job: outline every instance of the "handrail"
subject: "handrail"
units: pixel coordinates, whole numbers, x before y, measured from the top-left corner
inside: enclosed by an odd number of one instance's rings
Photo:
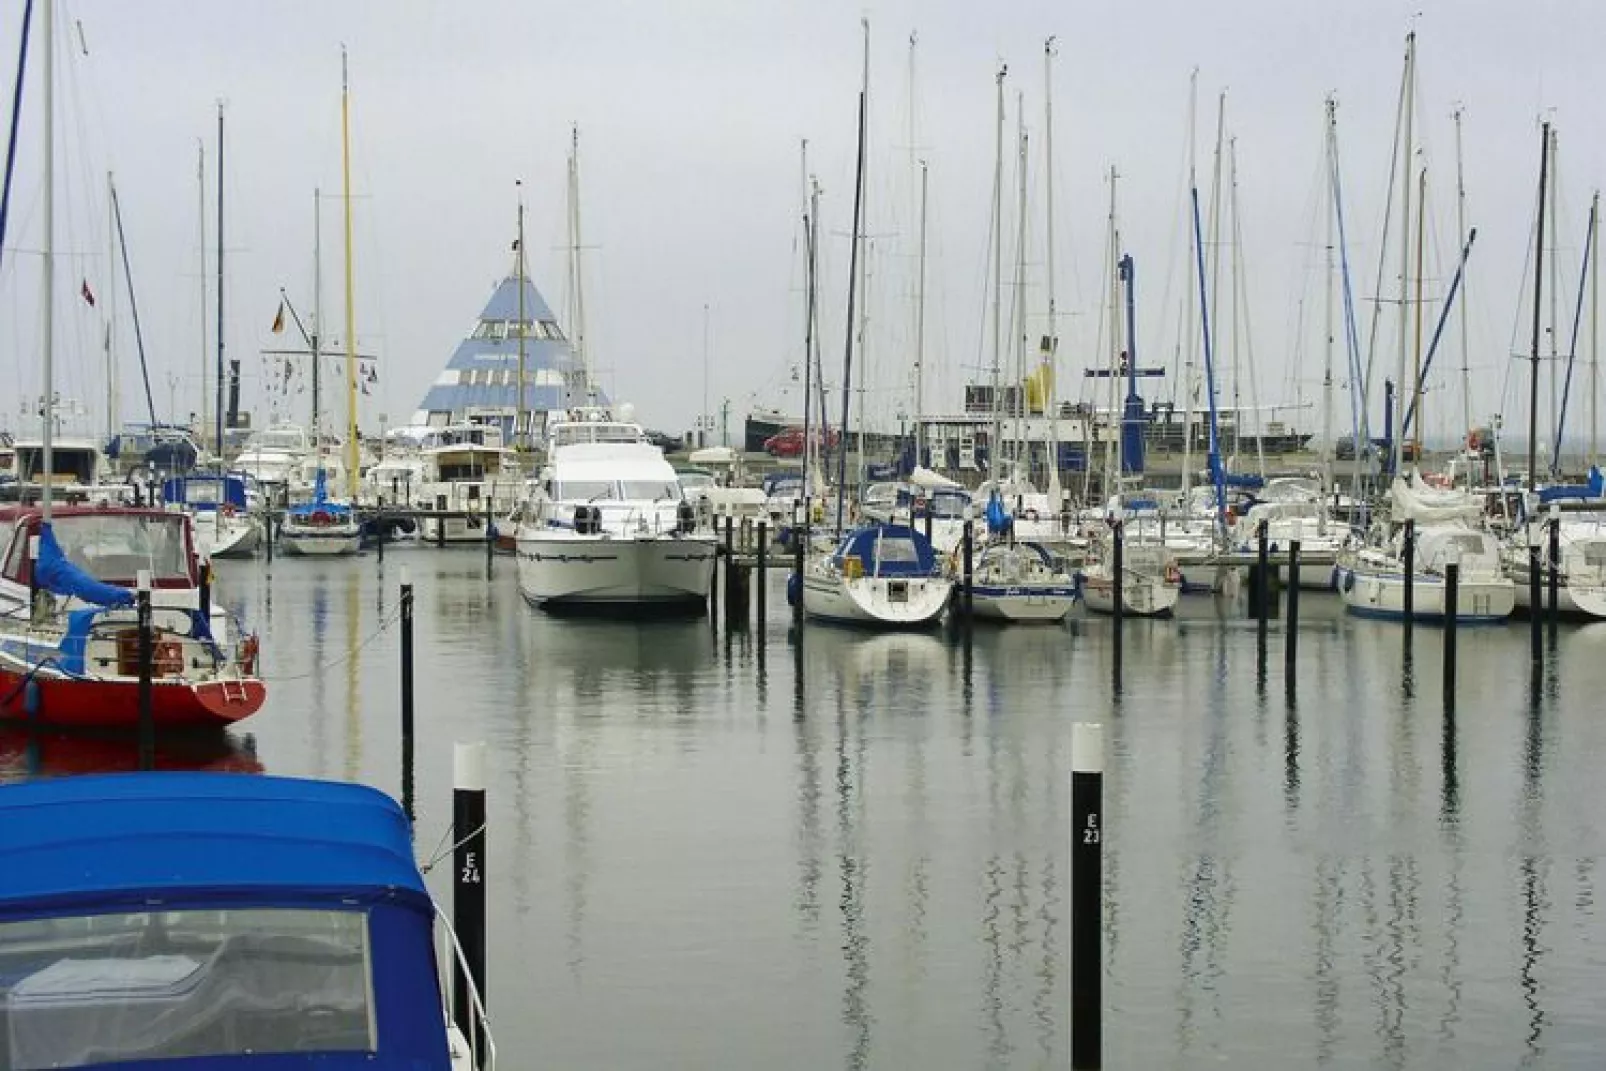
[[[496,1060],[496,1050],[487,1012],[466,961],[466,956],[456,933],[445,915],[436,904],[435,918],[445,936],[449,939],[454,956],[454,966],[460,969],[466,985],[474,1021],[463,1031],[474,1067],[487,1071],[494,1071]],[[456,971],[447,971],[441,989],[443,1000],[443,1018],[446,1024],[452,1025],[452,1006],[455,995]],[[487,1062],[481,1065],[478,1058],[477,1038],[483,1034]]]

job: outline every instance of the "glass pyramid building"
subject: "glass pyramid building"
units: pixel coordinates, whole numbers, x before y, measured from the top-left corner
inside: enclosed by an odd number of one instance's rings
[[[518,407],[519,331],[519,277],[509,274],[497,286],[467,336],[459,344],[412,417],[414,425],[438,427],[462,422],[501,423],[506,443],[516,441],[514,422]],[[523,281],[523,330],[525,338],[525,405],[530,414],[530,439],[539,442],[548,412],[582,404],[608,404],[599,389],[589,401],[585,373],[556,317],[528,276]]]

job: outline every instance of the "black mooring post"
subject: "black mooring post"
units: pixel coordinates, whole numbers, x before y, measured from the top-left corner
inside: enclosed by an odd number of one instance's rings
[[[1445,566],[1444,625],[1443,650],[1443,690],[1444,708],[1447,714],[1453,712],[1455,704],[1458,610],[1458,594],[1460,567],[1458,555],[1448,560]]]
[[[1415,519],[1407,519],[1404,524],[1403,537],[1403,616],[1405,642],[1409,644],[1414,618],[1414,583],[1416,540]]]
[[[155,729],[153,711],[153,672],[154,644],[151,597],[151,576],[148,570],[139,570],[137,576],[136,606],[138,661],[137,707],[139,743],[139,769],[147,771],[155,768]]]
[[[462,950],[462,960],[454,965],[454,1020],[467,1037],[480,1063],[484,1060],[485,1038],[470,997],[470,984],[484,1006],[486,999],[486,943],[485,890],[486,811],[483,743],[458,743],[454,749],[453,837],[453,927]]]
[[[1101,1068],[1102,970],[1102,782],[1104,762],[1101,724],[1079,723],[1073,725],[1071,795],[1072,821],[1071,874],[1071,1066],[1078,1071]]]
[[[377,555],[378,564],[382,567],[384,560],[386,542],[390,525],[383,509],[376,516],[375,523],[377,527]]]
[[[1272,588],[1270,579],[1268,522],[1262,518],[1256,525],[1257,552],[1257,578],[1254,587],[1254,595],[1256,602],[1256,613],[1257,631],[1263,643],[1267,628],[1270,601]]]
[[[1299,540],[1291,540],[1289,546],[1289,556],[1288,561],[1289,579],[1287,599],[1287,613],[1285,625],[1285,688],[1288,696],[1292,697],[1296,691],[1300,588],[1299,581],[1301,544]]]
[[[717,624],[720,614],[720,557],[724,552],[718,542],[719,526],[719,520],[717,512],[711,522],[715,539],[714,550],[714,565],[711,572],[708,602],[709,615],[712,623]]]
[[[1536,666],[1543,661],[1543,636],[1542,632],[1543,600],[1541,557],[1538,532],[1530,524],[1528,556],[1529,578],[1531,659]]]
[[[484,513],[484,523],[486,558],[486,570],[487,580],[491,579],[493,574],[495,547],[493,506],[490,497],[486,495]]]
[[[933,526],[934,520],[933,515],[932,502],[928,499],[926,503],[924,518],[924,532],[927,542],[931,542],[933,535]]]
[[[963,530],[962,541],[962,567],[964,623],[967,629],[971,626],[974,606],[973,591],[973,560],[974,554],[973,521],[966,519]]]
[[[757,564],[753,581],[756,585],[755,595],[757,626],[761,633],[764,628],[767,614],[768,538],[767,521],[761,517],[757,523],[756,548]]]
[[[414,695],[414,591],[408,568],[404,566],[401,571],[400,608],[401,677],[400,681],[402,754],[401,759],[401,779],[403,808],[410,822],[415,819],[414,798],[414,734],[415,718]]]
[[[725,616],[727,628],[734,628],[736,624],[736,601],[739,594],[735,555],[735,527],[733,514],[727,513],[725,518],[724,537],[724,563]]]
[[[200,561],[200,582],[198,596],[198,608],[200,617],[210,631],[211,617],[212,591],[213,575],[211,562],[209,557],[203,557]]]
[[[1549,552],[1549,560],[1547,573],[1548,587],[1548,599],[1547,618],[1550,634],[1550,644],[1553,649],[1556,645],[1559,614],[1559,590],[1561,553],[1560,546],[1560,520],[1554,505],[1548,522]]]
[[[270,500],[264,514],[266,551],[267,564],[271,565],[274,558],[274,549],[276,530],[276,517]]]
[[[794,524],[792,529],[794,586],[796,597],[793,607],[794,622],[801,623],[804,618],[803,596],[804,558],[808,536],[808,515],[806,506],[802,498],[794,502]]]

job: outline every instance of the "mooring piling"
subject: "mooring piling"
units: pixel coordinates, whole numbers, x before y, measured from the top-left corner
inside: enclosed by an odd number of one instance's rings
[[[150,570],[137,570],[136,587],[137,663],[138,675],[137,698],[139,769],[152,770],[155,765],[155,730],[153,710],[153,674],[154,642],[152,612],[152,582]]]
[[[1100,1068],[1102,1047],[1102,781],[1104,765],[1102,726],[1097,723],[1077,723],[1072,726],[1071,806],[1072,810],[1071,893],[1071,1064],[1077,1071]]]
[[[754,582],[756,586],[755,595],[755,613],[757,626],[762,631],[765,625],[767,613],[768,531],[766,520],[761,518],[756,525],[756,568]]]
[[[1289,699],[1296,695],[1300,588],[1299,582],[1301,543],[1298,539],[1289,542],[1287,608],[1285,627],[1285,689]]]
[[[404,565],[401,571],[400,594],[400,686],[401,716],[401,779],[403,808],[410,822],[415,819],[414,798],[414,592],[409,571]]]
[[[1550,506],[1547,528],[1549,540],[1548,555],[1549,559],[1547,572],[1548,590],[1548,606],[1547,618],[1550,635],[1550,645],[1554,649],[1556,645],[1559,614],[1559,596],[1561,553],[1560,546],[1560,521],[1559,506],[1552,502]]]
[[[485,919],[486,831],[485,744],[460,742],[455,745],[453,768],[453,926],[462,955],[454,966],[454,1019],[469,1039],[472,1050],[483,1057],[485,1046],[482,1025],[474,1007],[476,993],[481,1007],[486,1003],[486,928]]]
[[[1531,660],[1536,667],[1543,661],[1542,604],[1543,595],[1540,544],[1541,532],[1535,524],[1529,523],[1528,528],[1529,607]]]
[[[1446,712],[1454,711],[1455,697],[1460,560],[1459,548],[1452,542],[1446,547],[1444,607],[1443,664],[1443,699]]]

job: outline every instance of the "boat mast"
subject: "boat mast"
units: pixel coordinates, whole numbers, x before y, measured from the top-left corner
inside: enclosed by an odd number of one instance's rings
[[[1415,336],[1415,362],[1413,380],[1413,400],[1411,408],[1415,413],[1412,426],[1413,432],[1413,457],[1420,465],[1421,453],[1421,428],[1424,422],[1424,390],[1422,361],[1423,297],[1427,178],[1426,167],[1419,171],[1417,206],[1416,272],[1414,306]]]
[[[994,173],[992,230],[993,234],[993,350],[991,376],[992,426],[989,434],[988,455],[988,480],[996,488],[998,473],[998,455],[1002,433],[1000,389],[1001,329],[1002,203],[1004,98],[1004,81],[1007,74],[1007,64],[1001,64],[996,77],[995,169]]]
[[[1026,377],[1025,304],[1025,269],[1027,233],[1028,153],[1028,135],[1025,128],[1023,93],[1017,93],[1018,134],[1018,210],[1016,266],[1012,298],[1012,345],[1015,350],[1015,441],[1012,452],[1012,478],[1022,476],[1022,455],[1027,449],[1025,441]]]
[[[1221,240],[1221,216],[1224,158],[1223,148],[1225,135],[1224,124],[1226,93],[1224,89],[1218,96],[1218,110],[1211,191],[1211,201],[1208,224],[1209,280],[1208,294],[1201,299],[1217,310],[1217,320],[1213,326],[1208,343],[1211,353],[1219,353],[1219,338],[1220,316],[1219,287]],[[1238,421],[1239,414],[1235,413],[1233,425],[1233,455],[1237,452],[1239,432]]]
[[[1256,461],[1258,475],[1264,480],[1266,476],[1265,443],[1265,428],[1262,421],[1256,374],[1257,369],[1253,346],[1253,333],[1248,292],[1241,284],[1244,273],[1244,246],[1240,216],[1236,164],[1236,136],[1229,143],[1229,160],[1231,176],[1231,214],[1233,241],[1235,307],[1234,323],[1235,363],[1236,359],[1240,313],[1244,355],[1250,370],[1249,391],[1251,409],[1255,413],[1256,431]],[[1235,364],[1234,397],[1237,402],[1237,373]]]
[[[1549,199],[1551,210],[1549,215],[1550,237],[1550,289],[1548,306],[1550,405],[1551,425],[1559,425],[1559,339],[1557,306],[1560,289],[1559,266],[1559,201],[1558,196],[1559,131],[1553,127],[1550,136]],[[1559,456],[1552,456],[1551,461],[1552,472],[1558,472]]]
[[[805,310],[803,395],[804,440],[802,459],[802,498],[807,506],[811,498],[811,478],[814,461],[813,432],[814,410],[812,399],[814,364],[816,291],[815,220],[818,209],[819,193],[817,183],[808,193],[804,208],[803,223],[805,250]],[[804,167],[806,172],[807,144],[806,139],[803,144]]]
[[[1330,494],[1333,477],[1334,444],[1332,439],[1333,397],[1333,358],[1335,321],[1334,296],[1334,231],[1336,214],[1331,203],[1333,199],[1330,178],[1334,164],[1332,140],[1329,132],[1335,120],[1335,103],[1330,95],[1326,101],[1326,128],[1324,132],[1324,146],[1329,180],[1327,184],[1329,206],[1326,214],[1325,270],[1324,277],[1324,323],[1323,420],[1322,434],[1323,448],[1323,488],[1324,500]],[[1326,517],[1325,508],[1319,516]]]
[[[1398,349],[1398,371],[1394,401],[1393,432],[1390,437],[1390,472],[1398,473],[1400,468],[1402,431],[1405,408],[1407,362],[1408,352],[1407,309],[1410,263],[1411,186],[1409,174],[1413,157],[1413,126],[1415,67],[1415,30],[1407,34],[1401,123],[1403,135],[1401,160],[1403,164],[1401,182],[1400,269],[1398,291],[1400,322]]]
[[[54,196],[55,179],[54,80],[54,0],[45,0],[42,23],[44,58],[43,78],[44,82],[43,165],[45,235],[43,261],[44,271],[42,291],[44,315],[41,419],[42,423],[41,446],[42,467],[41,512],[43,524],[50,524],[52,517],[52,508],[55,398],[53,385],[54,363],[55,219]]]
[[[1183,373],[1181,386],[1184,402],[1183,439],[1183,457],[1180,487],[1181,505],[1187,510],[1191,489],[1193,440],[1194,388],[1198,335],[1191,330],[1194,313],[1194,287],[1184,285],[1184,308],[1182,332],[1185,339]],[[1190,189],[1197,189],[1196,164],[1196,128],[1198,67],[1190,73],[1188,116],[1188,184]],[[1193,274],[1195,257],[1190,256],[1187,272]],[[1191,249],[1193,230],[1190,225],[1189,232]]]
[[[1473,426],[1472,421],[1467,314],[1468,299],[1464,298],[1459,306],[1462,391],[1463,397],[1463,434],[1470,434]],[[1465,195],[1462,144],[1462,123],[1463,109],[1458,105],[1453,114],[1455,128],[1457,207],[1457,226],[1458,242],[1463,249],[1466,243],[1465,206]]]
[[[1593,194],[1591,214],[1597,223],[1591,233],[1590,261],[1591,265],[1590,285],[1591,289],[1590,358],[1590,423],[1589,463],[1592,468],[1598,463],[1598,415],[1597,410],[1599,386],[1598,363],[1598,282],[1599,269],[1598,250],[1600,223],[1599,209],[1600,195],[1598,190]]]
[[[571,241],[571,291],[574,308],[575,351],[579,358],[584,381],[586,405],[596,405],[596,391],[590,352],[586,340],[582,266],[581,262],[582,236],[579,190],[578,127],[576,123],[571,128],[571,150],[569,164],[569,222]]]
[[[1534,296],[1532,321],[1530,363],[1530,392],[1527,465],[1529,492],[1537,492],[1537,439],[1542,290],[1544,258],[1544,233],[1551,136],[1550,122],[1542,123],[1542,143],[1537,224],[1535,230]]]
[[[1055,37],[1051,35],[1044,41],[1045,149],[1046,274],[1048,327],[1041,353],[1041,363],[1046,379],[1043,385],[1044,406],[1049,410],[1048,477],[1049,506],[1053,509],[1060,509],[1062,492],[1059,475],[1057,379],[1057,317],[1054,249],[1055,237],[1053,207],[1053,150],[1052,75]]]
[[[928,165],[923,159],[920,163],[920,192],[919,251],[917,271],[917,293],[915,345],[916,349],[914,391],[915,447],[915,466],[924,465],[925,445],[923,381],[925,355],[927,232]]]
[[[357,359],[352,248],[353,244],[350,179],[349,126],[349,85],[346,50],[342,48],[342,167],[343,201],[346,377],[347,391],[347,430],[345,452],[348,492],[352,502],[357,498],[360,460],[358,434],[357,379]]]
[[[207,301],[207,291],[205,267],[206,205],[204,140],[197,138],[198,155],[197,178],[200,268],[198,272],[200,321],[200,382],[199,439],[204,443],[206,431],[210,426],[208,385],[207,381],[210,352],[206,321]],[[217,453],[221,458],[221,446]]]
[[[217,183],[216,272],[217,279],[215,397],[215,447],[219,459],[223,459],[225,447],[224,424],[224,368],[225,350],[224,327],[224,193],[223,187],[224,165],[224,104],[219,100],[217,107],[218,166]]]
[[[321,458],[323,450],[323,438],[321,432],[322,409],[321,404],[321,367],[320,338],[322,327],[321,298],[321,190],[315,187],[314,198],[314,283],[312,329],[309,340],[312,370],[312,430],[316,447]]]
[[[528,329],[525,299],[524,205],[522,198],[522,180],[516,179],[517,206],[516,259],[515,269],[517,282],[517,319],[518,341],[516,407],[513,431],[513,441],[517,448],[525,448],[528,444],[528,416],[526,404],[527,356],[527,339]]]
[[[845,350],[842,389],[842,417],[841,424],[843,443],[838,456],[838,477],[836,523],[836,535],[840,537],[844,523],[847,452],[846,442],[851,394],[850,390],[854,333],[854,307],[857,290],[855,284],[857,278],[864,167],[867,90],[862,87],[859,95],[858,110],[857,154],[855,176],[854,206],[850,236],[849,290],[845,323]]]
[[[1108,284],[1108,301],[1110,332],[1108,416],[1106,430],[1106,444],[1105,497],[1119,493],[1118,475],[1124,463],[1123,444],[1119,430],[1117,385],[1120,381],[1122,342],[1124,321],[1120,314],[1120,280],[1118,266],[1120,245],[1117,224],[1117,172],[1113,164],[1109,171],[1110,197],[1108,219],[1108,247],[1105,267]]]
[[[860,235],[864,244],[863,255],[858,259],[860,279],[858,339],[859,349],[857,455],[855,465],[855,482],[862,487],[865,481],[866,384],[871,271],[869,265],[874,246],[866,232],[869,228],[864,222],[868,214],[868,159],[861,158],[856,195],[862,203],[855,222],[855,233]],[[861,86],[864,97],[865,120],[863,125],[867,127],[869,80],[870,31],[868,18],[862,18],[863,50]],[[843,432],[845,436],[847,427],[844,422]]]
[[[113,350],[113,336],[115,320],[115,297],[116,293],[115,272],[117,235],[114,178],[112,171],[107,171],[108,206],[108,269],[103,297],[105,302],[103,351],[104,355],[104,372],[106,379],[106,434],[108,442],[116,434],[118,408],[116,367]]]

